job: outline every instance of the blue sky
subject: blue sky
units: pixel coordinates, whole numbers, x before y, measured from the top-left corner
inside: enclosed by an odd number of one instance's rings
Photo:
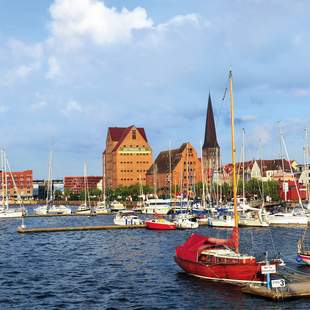
[[[257,158],[261,153],[265,159],[278,157],[280,152],[278,132],[279,123],[283,129],[290,157],[302,162],[303,154],[304,128],[309,126],[310,80],[309,1],[264,0],[200,1],[165,0],[132,1],[66,0],[30,0],[24,1],[10,0],[0,0],[0,99],[1,143],[6,149],[13,169],[33,169],[35,178],[46,177],[49,148],[54,150],[54,177],[83,174],[83,161],[88,160],[89,174],[101,175],[101,154],[103,150],[108,126],[127,126],[134,124],[145,127],[155,157],[160,150],[167,149],[171,140],[172,147],[178,147],[183,141],[190,141],[198,148],[203,137],[205,116],[208,95],[210,90],[215,113],[218,137],[224,163],[230,160],[229,102],[221,100],[227,81],[228,69],[233,69],[238,151],[240,147],[241,128],[246,129],[246,155],[248,159]]]

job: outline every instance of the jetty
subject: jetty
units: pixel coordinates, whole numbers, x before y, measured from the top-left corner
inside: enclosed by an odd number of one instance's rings
[[[94,226],[77,226],[55,227],[39,227],[35,228],[27,227],[22,225],[17,228],[17,232],[20,233],[43,233],[58,232],[62,232],[83,231],[88,231],[109,230],[130,229],[135,229],[146,228],[146,225],[127,225],[129,226],[124,225]]]

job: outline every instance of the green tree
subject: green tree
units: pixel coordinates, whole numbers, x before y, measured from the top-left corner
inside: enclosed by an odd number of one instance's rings
[[[55,200],[61,200],[63,198],[63,194],[61,190],[55,190],[54,193]]]

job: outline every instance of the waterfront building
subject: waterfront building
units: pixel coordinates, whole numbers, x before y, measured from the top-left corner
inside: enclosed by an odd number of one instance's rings
[[[292,160],[290,162],[284,159],[273,159],[271,160],[256,160],[241,162],[236,163],[236,168],[237,174],[239,179],[242,179],[243,173],[243,164],[244,166],[245,181],[255,178],[260,180],[267,181],[273,180],[276,181],[294,181],[294,176],[292,175],[290,165],[294,174],[297,170],[297,165],[296,161]],[[233,167],[230,162],[223,167],[224,179],[227,183],[231,183]]]
[[[218,182],[219,173],[220,167],[220,147],[217,140],[216,130],[213,111],[211,97],[209,93],[207,112],[205,127],[205,131],[204,142],[202,148],[203,164],[204,176],[206,184],[210,185],[213,181]]]
[[[195,188],[195,184],[201,182],[201,162],[197,155],[198,154],[190,142],[186,143],[183,143],[178,149],[168,150],[160,152],[153,164],[147,172],[146,177],[146,184],[154,188],[157,193],[164,194],[169,196],[171,187],[171,192],[175,195],[179,193],[189,194],[189,196],[194,196]]]
[[[43,179],[35,179],[37,180],[33,180],[33,198],[37,200],[45,200],[47,196],[47,191],[48,181]],[[63,179],[53,179],[52,182],[52,192],[54,193],[56,190],[61,191],[62,194],[64,191],[64,183]]]
[[[32,199],[33,195],[33,174],[32,170],[21,171],[5,172],[0,179],[0,196],[2,200],[2,194],[7,188],[8,194],[10,198],[16,200],[19,196],[23,199],[28,200]]]
[[[107,133],[105,150],[102,157],[104,173],[106,177],[104,182],[108,188],[115,188],[119,186],[128,186],[136,184],[146,185],[146,173],[152,163],[152,150],[149,144],[144,128],[140,128],[133,125],[127,128],[121,127],[109,127]]]
[[[85,188],[85,177],[87,183],[88,189],[97,189],[97,187],[98,183],[102,180],[102,176],[86,176],[88,177],[80,176],[65,176],[64,179],[64,189],[72,191],[73,194],[80,194]]]

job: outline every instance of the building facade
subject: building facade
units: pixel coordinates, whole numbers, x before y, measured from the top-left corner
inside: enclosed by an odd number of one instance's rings
[[[119,127],[109,127],[106,140],[106,146],[102,156],[103,168],[103,175],[105,175],[105,182],[102,183],[108,188],[115,188],[119,186],[128,186],[136,184],[146,185],[146,173],[152,163],[152,150],[148,142],[144,128],[139,128],[133,125],[127,128]]]
[[[210,94],[209,94],[205,130],[204,142],[202,148],[202,152],[203,172],[204,182],[209,185],[218,178],[219,174],[220,166],[220,149],[219,145],[217,141],[216,130],[213,111],[211,98]]]
[[[88,189],[97,189],[97,187],[98,183],[102,180],[102,176],[86,176],[88,177],[80,176],[65,176],[64,179],[64,189],[72,191],[73,194],[80,194],[82,190],[83,192],[85,189],[85,178],[86,180]]]
[[[11,199],[18,199],[19,195],[23,199],[27,200],[32,199],[33,195],[33,174],[32,170],[24,170],[26,171],[10,172],[12,173],[4,172],[0,172],[0,197],[6,197],[6,191]]]
[[[195,184],[201,182],[201,162],[197,155],[197,153],[191,143],[183,143],[180,148],[169,151],[160,152],[155,161],[146,174],[146,181],[148,185],[154,188],[156,192],[167,195],[170,195],[170,189],[174,196],[180,193],[191,196],[194,196],[195,188]]]

